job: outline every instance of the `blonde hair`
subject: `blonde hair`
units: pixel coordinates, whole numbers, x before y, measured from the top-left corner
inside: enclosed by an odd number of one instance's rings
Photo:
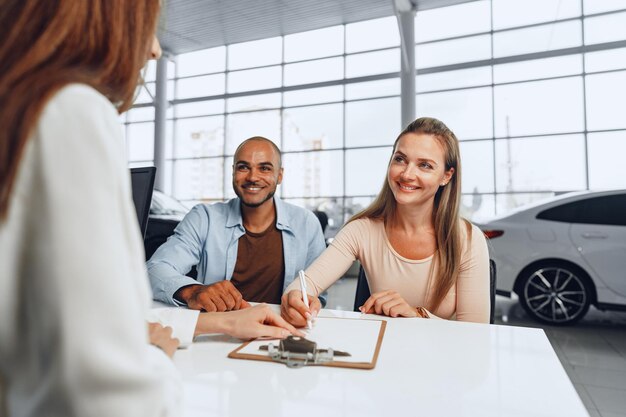
[[[459,213],[461,194],[461,171],[460,154],[458,140],[453,132],[442,122],[434,118],[422,117],[409,124],[399,135],[394,143],[390,164],[398,142],[405,134],[414,133],[433,135],[444,148],[445,172],[454,169],[453,175],[447,185],[439,187],[434,198],[433,219],[437,249],[433,261],[438,265],[430,305],[425,307],[434,312],[439,306],[448,292],[456,282],[459,274],[462,247],[461,220]],[[363,218],[377,219],[382,220],[386,223],[395,216],[397,204],[386,177],[382,187],[376,198],[367,208],[353,216],[348,222]],[[471,229],[466,221],[467,231],[471,235]]]

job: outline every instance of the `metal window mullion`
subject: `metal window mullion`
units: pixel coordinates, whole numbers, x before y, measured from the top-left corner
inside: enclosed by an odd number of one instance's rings
[[[222,190],[222,201],[226,200],[227,193],[226,188],[226,183],[227,167],[226,163],[227,145],[229,139],[228,134],[228,130],[229,120],[227,112],[227,101],[228,100],[224,99],[223,106],[223,113],[222,113],[224,129],[223,142],[222,151],[223,149],[222,162],[222,173],[223,171],[221,188]],[[226,47],[225,54],[225,71],[224,69],[225,78],[224,76],[225,87],[224,91],[227,92],[228,90],[228,63],[229,49],[230,48]],[[234,163],[234,157],[233,159],[233,165]]]
[[[285,38],[283,35],[281,38],[281,78],[280,82],[281,88],[280,96],[279,119],[279,141],[278,146],[282,153],[284,141],[284,93],[285,67]],[[280,194],[281,200],[284,196],[284,191],[282,185],[280,188]]]
[[[582,66],[582,77],[583,111],[583,127],[584,131],[583,133],[585,161],[585,187],[588,191],[590,189],[589,157],[588,134],[587,105],[586,82],[587,75],[586,72],[586,54],[581,52]],[[580,0],[581,12],[581,32],[583,46],[585,46],[585,23],[584,4],[584,0]]]
[[[491,79],[491,86],[492,104],[491,108],[492,118],[492,141],[491,145],[492,155],[492,169],[493,179],[492,179],[494,203],[494,214],[497,215],[497,182],[496,177],[497,173],[496,152],[496,134],[495,99],[496,101],[495,92],[495,82],[494,65],[490,65]],[[493,0],[490,0],[490,39],[491,59],[494,60],[494,37],[493,24],[494,26],[493,17]]]
[[[458,40],[463,39],[491,34],[491,35],[496,34],[531,28],[551,25],[568,22],[579,20],[584,15],[584,11],[581,7],[581,15],[552,21],[547,21],[498,29],[496,31],[493,27],[493,8],[491,3],[490,11],[491,15],[491,30],[487,31],[469,33],[462,35],[453,36],[444,38],[434,39],[427,41],[417,42],[416,45],[425,45],[448,41]],[[594,17],[598,17],[626,12],[626,8],[624,9],[619,9],[587,15],[588,18]]]
[[[347,172],[346,168],[347,156],[347,148],[346,144],[347,140],[347,122],[346,124],[347,116],[347,102],[346,98],[347,94],[347,85],[345,81],[347,77],[347,36],[346,25],[342,25],[343,29],[343,81],[342,85],[343,89],[343,127],[342,150],[342,169],[343,173],[342,178],[342,191],[341,216],[342,222],[345,222],[347,194]]]

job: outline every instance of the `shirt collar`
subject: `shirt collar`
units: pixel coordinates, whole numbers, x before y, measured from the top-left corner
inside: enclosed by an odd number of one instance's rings
[[[228,211],[228,217],[226,223],[226,227],[234,227],[239,226],[243,231],[243,223],[240,204],[240,200],[238,197],[232,199],[228,201],[229,210]]]
[[[276,209],[276,216],[277,220],[276,221],[277,229],[281,230],[285,229],[287,230],[291,230],[288,216],[286,212],[285,204],[282,200],[277,197],[274,197],[274,201]]]
[[[241,211],[241,200],[237,197],[230,200],[228,203],[230,209],[226,223],[226,227],[231,227],[240,226],[242,230],[244,229]],[[288,217],[286,211],[284,202],[274,195],[274,202],[276,210],[276,223],[277,229],[282,230],[284,229],[291,230]]]

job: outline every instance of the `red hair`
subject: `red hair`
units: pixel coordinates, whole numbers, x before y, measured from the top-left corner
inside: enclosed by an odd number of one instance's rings
[[[145,64],[156,28],[160,6],[159,0],[5,0],[0,10],[0,74],[0,182],[0,219],[7,218],[10,195],[25,145],[47,101],[60,89],[69,83],[83,83],[91,86],[104,95],[122,112],[131,106],[140,77],[140,71]]]

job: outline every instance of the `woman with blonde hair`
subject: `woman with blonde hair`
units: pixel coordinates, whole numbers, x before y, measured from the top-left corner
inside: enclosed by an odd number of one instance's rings
[[[286,320],[297,326],[303,326],[310,317],[316,315],[320,305],[316,297],[343,275],[355,260],[359,260],[366,273],[372,294],[361,308],[361,312],[387,315],[393,317],[408,317],[439,318],[488,323],[490,307],[489,294],[489,261],[486,240],[480,230],[459,216],[461,192],[461,167],[458,140],[452,131],[440,120],[424,117],[414,121],[402,131],[395,142],[382,189],[370,206],[350,219],[323,254],[305,272],[311,308],[306,308],[296,282],[286,289],[282,299],[281,312]]]
[[[141,239],[131,196],[130,182],[118,114],[131,107],[141,70],[148,58],[158,58],[161,49],[155,36],[160,6],[160,0],[4,0],[0,11],[0,215],[0,416],[168,416],[178,414],[182,388],[171,358],[179,342],[171,335],[172,330],[159,325],[146,326],[151,299]],[[232,313],[204,313],[170,310],[169,316],[186,313],[177,330],[189,336],[206,332],[224,332],[240,338],[263,336],[284,337],[295,329],[263,305]]]

